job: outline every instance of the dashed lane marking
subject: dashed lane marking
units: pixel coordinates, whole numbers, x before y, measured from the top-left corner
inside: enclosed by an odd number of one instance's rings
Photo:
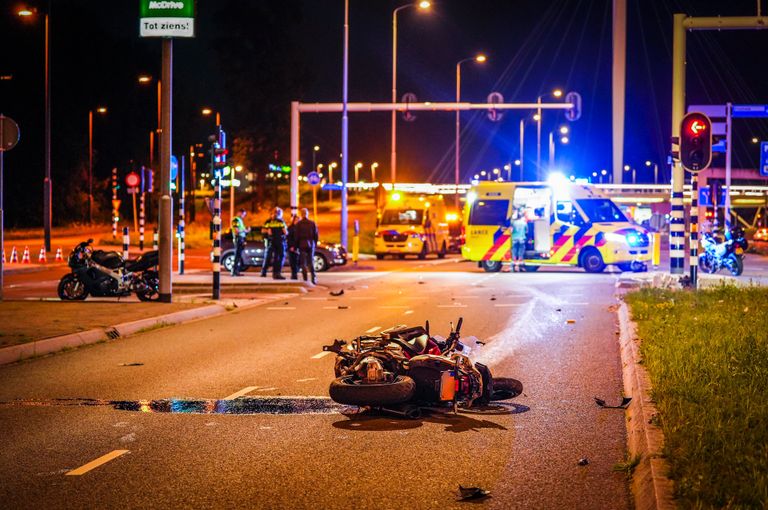
[[[375,326],[365,331],[365,333],[373,333],[381,329],[381,326]]]
[[[311,359],[319,359],[331,354],[331,351],[324,351],[322,352],[321,352],[312,356]]]
[[[113,450],[113,451],[75,469],[64,474],[67,476],[79,476],[84,474],[112,460],[129,452],[129,450]]]
[[[296,308],[297,307],[283,306],[281,307],[267,307],[267,310],[281,310],[279,311],[286,310],[295,310]]]
[[[353,300],[372,300],[377,299],[376,297],[372,296],[353,296],[349,298]]]
[[[325,301],[329,300],[328,299],[327,297],[302,297],[299,299],[304,300]]]
[[[438,305],[438,308],[464,308],[468,307],[468,305],[460,304],[452,304],[450,305]]]
[[[317,380],[317,378],[305,378],[303,379],[299,379],[295,381],[297,382],[307,382],[315,380]]]
[[[405,315],[409,315],[414,313],[414,311],[412,310],[408,310],[403,314]]]
[[[259,392],[277,390],[278,388],[276,387],[268,387],[264,388],[260,388],[255,391],[257,391]]]
[[[524,305],[524,303],[498,303],[493,305],[496,307],[513,307],[520,306]]]
[[[383,306],[379,306],[379,308],[384,309],[407,309],[408,307],[409,306],[393,305],[381,305]]]
[[[243,388],[243,389],[224,398],[224,400],[232,400],[247,394],[254,390],[258,389],[258,386],[250,386]]]

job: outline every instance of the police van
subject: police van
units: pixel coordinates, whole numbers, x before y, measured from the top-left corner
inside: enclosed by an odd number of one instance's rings
[[[645,271],[652,255],[648,231],[630,222],[612,200],[603,196],[591,185],[572,182],[561,176],[545,183],[479,182],[468,192],[464,213],[465,243],[462,248],[462,258],[474,261],[487,272],[498,272],[511,258],[510,224],[514,211],[524,215],[528,228],[523,269],[534,272],[541,266],[576,266],[593,273],[601,272],[609,265],[614,265],[623,271]]]
[[[420,260],[431,254],[436,254],[438,258],[444,258],[448,250],[450,241],[449,234],[448,214],[442,195],[417,194],[394,191],[387,196],[385,205],[377,217],[377,228],[374,239],[374,251],[377,259],[383,259],[385,255],[392,255],[403,260],[408,255],[416,255]]]

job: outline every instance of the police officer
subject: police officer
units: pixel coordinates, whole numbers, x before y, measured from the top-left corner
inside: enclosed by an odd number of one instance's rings
[[[270,246],[268,250],[262,270],[262,276],[266,276],[267,261],[269,260],[270,252],[273,258],[273,279],[279,280],[286,279],[281,274],[282,267],[285,255],[286,247],[287,228],[283,218],[283,212],[281,208],[275,207],[272,218],[265,224],[262,230],[269,238]]]
[[[240,209],[239,214],[231,219],[231,232],[235,249],[235,257],[232,268],[231,275],[234,276],[240,276],[240,271],[242,268],[242,253],[246,243],[246,238],[247,234],[250,230],[250,228],[246,227],[243,220],[246,216],[248,212],[244,209]]]
[[[312,284],[316,284],[316,277],[314,267],[314,253],[318,240],[318,229],[316,223],[309,219],[309,210],[305,208],[301,210],[302,219],[296,223],[295,231],[296,241],[299,251],[300,266],[304,281],[307,281],[307,269],[309,268]]]
[[[299,216],[292,212],[290,223],[287,228],[288,233],[287,238],[287,245],[290,269],[291,271],[291,280],[298,280],[299,258],[299,249],[296,236],[296,225],[299,220]]]

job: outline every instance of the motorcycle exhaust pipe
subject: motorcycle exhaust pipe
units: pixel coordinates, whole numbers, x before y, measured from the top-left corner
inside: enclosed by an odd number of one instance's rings
[[[384,407],[378,408],[382,411],[387,413],[392,414],[409,419],[419,419],[422,415],[421,408],[414,406],[405,406],[399,409]]]

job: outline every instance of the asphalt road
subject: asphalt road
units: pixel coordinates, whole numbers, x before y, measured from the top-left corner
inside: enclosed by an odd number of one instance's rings
[[[597,408],[593,396],[619,402],[622,388],[614,312],[614,274],[589,275],[576,271],[486,274],[456,259],[399,264],[391,271],[327,273],[324,281],[344,295],[334,298],[325,290],[212,319],[154,331],[0,369],[0,424],[4,445],[0,452],[0,497],[7,508],[181,507],[316,508],[455,508],[458,485],[483,487],[493,494],[481,504],[491,508],[628,508],[630,503],[627,481],[611,468],[625,457],[624,412]],[[463,333],[489,342],[475,352],[498,375],[517,377],[525,384],[525,394],[487,413],[436,414],[417,420],[339,412],[325,397],[333,374],[333,356],[320,354],[322,344],[398,324],[420,324],[429,318],[433,332],[445,334],[460,315],[464,317]],[[150,412],[149,400],[176,398],[171,409],[180,410],[192,399],[220,399],[237,394],[245,395],[238,401],[200,404],[210,414]],[[111,452],[128,451],[77,477],[65,474]],[[282,414],[265,414],[267,396],[320,398],[281,399]],[[92,401],[55,399],[93,399],[130,402],[126,411]],[[241,416],[222,413],[235,406],[247,412]]]

